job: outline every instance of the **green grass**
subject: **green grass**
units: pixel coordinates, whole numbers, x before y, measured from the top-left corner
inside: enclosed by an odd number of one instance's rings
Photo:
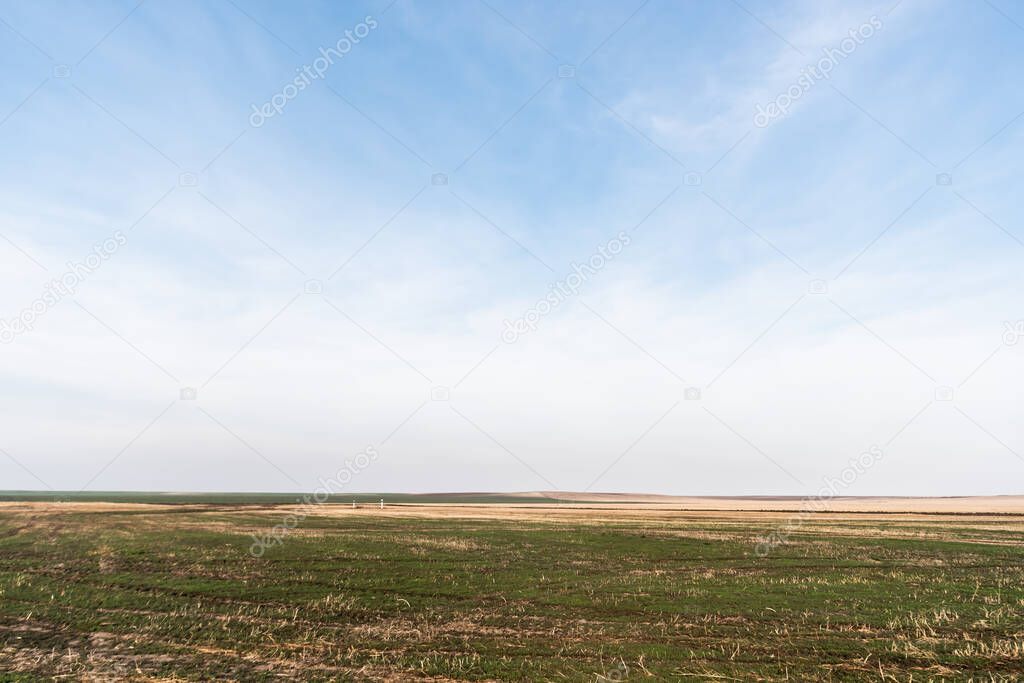
[[[305,494],[242,492],[199,492],[93,491],[26,491],[0,490],[0,502],[97,502],[120,503],[248,505],[257,504],[292,504],[302,499]],[[389,503],[450,503],[473,504],[560,503],[554,498],[531,496],[517,496],[513,494],[459,493],[415,494],[362,492],[349,494],[331,494],[327,496],[327,503],[348,504],[354,501],[361,504],[377,503],[382,497]]]
[[[74,679],[301,680],[800,680],[1015,680],[1024,667],[1024,578],[1020,518],[910,519],[900,521],[834,516],[812,519],[765,559],[754,555],[755,541],[786,517],[662,514],[607,524],[580,518],[493,520],[412,518],[366,514],[311,516],[258,560],[248,554],[252,537],[280,522],[285,512],[211,507],[109,512],[0,510],[0,682],[65,675]]]

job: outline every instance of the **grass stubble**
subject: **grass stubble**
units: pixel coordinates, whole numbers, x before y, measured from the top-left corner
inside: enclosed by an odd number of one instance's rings
[[[383,510],[325,504],[259,559],[248,554],[253,537],[281,522],[288,506],[7,503],[0,505],[0,681],[72,680],[547,681],[657,680],[824,681],[1017,681],[1024,673],[1024,515],[817,514],[765,558],[755,554],[756,541],[787,521],[786,513],[615,509],[580,506],[391,506]]]

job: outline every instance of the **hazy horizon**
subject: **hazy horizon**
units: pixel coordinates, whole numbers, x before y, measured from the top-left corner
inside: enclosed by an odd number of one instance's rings
[[[340,491],[594,491],[686,495],[816,495],[829,480],[843,480],[840,495],[1015,495],[1024,472],[1022,281],[1024,214],[1018,204],[1024,128],[1024,94],[1018,89],[1024,10],[985,3],[924,2],[565,3],[465,2],[427,6],[408,0],[330,4],[151,2],[0,3],[0,144],[0,378],[5,386],[0,434],[0,490],[304,492],[347,469],[352,478]]]
[[[562,494],[604,496],[624,496],[677,498],[738,499],[815,499],[821,497],[815,494],[759,494],[737,495],[724,493],[716,494],[658,493],[639,491],[625,492],[621,491],[521,490],[454,490],[450,491],[434,490],[402,491],[398,490],[358,491],[333,492],[330,497],[343,505],[346,495],[351,497],[388,495],[409,496],[461,496],[476,495],[499,496],[516,496]],[[7,494],[36,494],[40,497],[63,494],[81,495],[85,496],[110,494],[117,495],[149,495],[198,496],[222,494],[230,495],[285,496],[313,494],[316,489],[306,491],[272,490],[206,490],[198,489],[174,491],[149,489],[131,490],[81,490],[11,489],[0,491],[0,496]],[[1024,498],[1024,493],[984,494],[963,493],[937,496],[891,495],[856,495],[840,494],[832,497],[836,499],[849,498],[925,498],[929,499],[950,498]]]

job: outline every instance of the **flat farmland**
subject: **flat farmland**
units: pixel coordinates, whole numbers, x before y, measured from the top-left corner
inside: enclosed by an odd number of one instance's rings
[[[1017,508],[963,505],[953,515],[941,504],[912,506],[917,512],[867,511],[804,513],[794,510],[686,509],[668,503],[404,504],[387,506],[331,504],[299,509],[281,504],[164,504],[22,501],[0,503],[0,681],[71,680],[327,680],[522,681],[684,680],[841,681],[1017,681],[1024,667],[1024,517]],[[730,507],[707,499],[699,507]]]

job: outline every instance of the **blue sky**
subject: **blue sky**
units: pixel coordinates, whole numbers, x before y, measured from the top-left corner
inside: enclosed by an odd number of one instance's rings
[[[349,488],[370,491],[585,489],[693,494],[811,494],[874,445],[885,457],[842,489],[851,494],[1019,494],[1024,437],[1019,418],[1024,344],[1016,344],[1024,247],[1019,201],[1024,95],[1016,86],[1024,57],[1024,12],[1009,2],[745,2],[523,3],[505,1],[318,3],[147,0],[141,3],[0,2],[0,317],[12,332],[0,347],[0,489],[309,490],[369,445],[382,454]],[[512,344],[501,340],[505,322],[518,320],[621,232],[629,243]],[[50,283],[116,233],[125,241],[77,280],[74,293],[41,304],[29,330],[13,329]],[[249,116],[347,35],[364,35],[258,128]],[[754,114],[795,87],[800,91],[785,115],[759,126]],[[799,80],[830,51],[842,50],[827,79]],[[843,42],[867,25],[871,36]]]

